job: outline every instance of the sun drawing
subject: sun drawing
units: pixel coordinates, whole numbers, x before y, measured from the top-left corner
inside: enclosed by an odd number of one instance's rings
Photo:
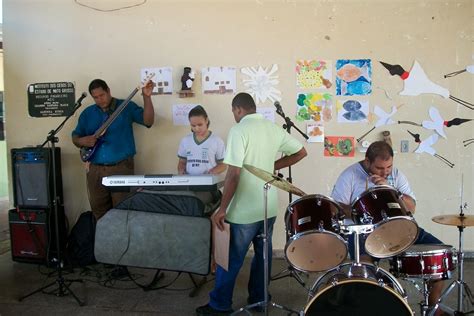
[[[271,102],[280,101],[281,99],[281,93],[276,87],[279,82],[277,73],[278,67],[275,63],[270,67],[264,68],[260,66],[256,67],[245,67],[241,69],[241,72],[249,77],[248,79],[243,79],[243,84],[247,88],[246,92],[250,93],[254,97],[257,104],[265,102],[268,98]]]

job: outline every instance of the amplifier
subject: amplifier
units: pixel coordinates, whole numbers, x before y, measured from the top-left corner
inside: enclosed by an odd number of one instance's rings
[[[48,249],[48,228],[47,222],[48,212],[45,210],[26,210],[18,211],[12,208],[9,212],[9,219],[11,243],[12,260],[17,261],[40,263],[45,263]]]
[[[14,206],[31,209],[34,208],[43,209],[52,207],[54,199],[53,188],[52,148],[27,147],[25,148],[15,148],[11,149],[12,174],[13,186]],[[60,148],[56,146],[55,151],[55,168],[57,195],[61,204],[63,199]]]
[[[49,209],[11,209],[9,212],[9,220],[12,261],[35,263],[43,263],[47,264],[51,263],[54,257],[57,257],[56,237],[55,233],[54,216],[53,212]],[[61,207],[58,215],[60,221],[59,230],[60,246],[62,250],[62,254],[64,254],[66,239],[66,231],[64,217],[64,210]]]

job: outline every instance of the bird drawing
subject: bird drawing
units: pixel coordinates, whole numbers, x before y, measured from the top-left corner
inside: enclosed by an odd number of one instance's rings
[[[437,142],[439,138],[438,134],[433,134],[427,138],[423,140],[422,141],[419,134],[417,134],[413,133],[407,130],[409,134],[413,136],[415,140],[415,142],[419,144],[415,151],[414,152],[419,154],[424,153],[430,154],[431,155],[439,159],[445,163],[450,167],[453,168],[455,165],[448,160],[440,155],[436,153],[436,151],[432,146]]]
[[[467,119],[455,118],[449,121],[445,121],[441,116],[437,108],[432,106],[429,110],[429,113],[431,120],[426,120],[422,122],[422,126],[427,129],[431,130],[435,130],[441,137],[447,138],[446,133],[445,135],[444,127],[450,127],[456,125],[462,125],[460,124],[473,120],[471,119]]]
[[[470,72],[468,73],[474,74],[474,65],[470,65],[465,68],[465,69],[449,73],[445,75],[444,74],[444,78],[453,77],[457,75],[466,72]]]
[[[398,110],[399,107],[395,106],[392,106],[392,109],[390,113],[385,112],[383,109],[376,105],[374,108],[374,114],[377,115],[378,119],[374,127],[367,132],[363,135],[361,137],[357,138],[357,142],[359,142],[364,138],[371,132],[376,128],[386,125],[389,125],[397,123],[393,120],[391,118]]]
[[[436,94],[454,101],[472,110],[474,109],[474,104],[467,102],[451,95],[449,90],[437,84],[430,80],[419,63],[415,60],[413,66],[409,72],[399,65],[393,65],[380,61],[380,62],[389,72],[392,76],[397,75],[404,81],[404,89],[398,94],[406,96],[417,96],[423,94]]]

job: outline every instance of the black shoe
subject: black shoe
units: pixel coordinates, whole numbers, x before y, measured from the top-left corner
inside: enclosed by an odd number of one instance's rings
[[[208,315],[217,316],[230,315],[233,311],[232,309],[226,310],[217,310],[213,308],[208,304],[206,304],[206,305],[198,307],[196,310],[196,314],[199,316]]]

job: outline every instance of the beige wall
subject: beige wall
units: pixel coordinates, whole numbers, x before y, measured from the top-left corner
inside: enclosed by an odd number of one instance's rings
[[[404,97],[397,95],[402,88],[402,80],[389,74],[377,61],[383,60],[409,69],[416,58],[434,81],[448,88],[453,95],[474,102],[473,75],[466,73],[450,79],[442,79],[445,73],[462,69],[473,63],[473,4],[471,0],[449,1],[385,1],[381,0],[351,1],[171,1],[149,0],[142,6],[105,13],[77,5],[74,1],[50,0],[4,0],[5,98],[9,149],[42,143],[47,133],[61,122],[63,118],[29,118],[27,108],[26,87],[30,82],[71,81],[76,83],[78,96],[96,76],[105,79],[116,97],[125,97],[138,84],[140,67],[173,66],[175,91],[180,87],[179,78],[185,65],[198,70],[205,66],[233,66],[237,67],[278,64],[283,108],[288,115],[294,116],[296,92],[294,66],[297,59],[326,58],[334,61],[339,58],[371,58],[373,62],[373,93],[368,97],[372,108],[376,103],[388,112],[392,105],[404,104],[395,119],[420,121],[426,119],[431,105],[438,107],[442,116],[450,119],[455,117],[472,118],[473,112],[447,99],[434,95]],[[435,146],[437,151],[455,164],[453,170],[431,156],[411,153],[396,155],[395,163],[407,175],[418,198],[416,218],[419,224],[447,243],[457,245],[457,228],[433,223],[430,219],[436,215],[457,213],[460,205],[461,175],[464,174],[464,201],[473,204],[473,146],[463,147],[462,140],[473,137],[473,127],[471,123],[447,130],[448,140],[441,139]],[[233,120],[230,110],[231,95],[202,95],[199,75],[194,87],[197,93],[194,99],[180,99],[176,96],[153,96],[156,113],[156,124],[149,130],[136,127],[137,150],[136,169],[138,174],[175,173],[177,144],[190,128],[173,126],[171,112],[173,104],[190,102],[203,104],[209,112],[213,131],[225,139]],[[359,152],[354,159],[329,159],[322,156],[322,144],[305,144],[309,154],[305,160],[293,168],[293,183],[306,192],[328,195],[340,171],[364,156]],[[62,156],[65,206],[69,218],[73,223],[80,212],[88,209],[84,172],[77,150],[71,143],[70,134],[77,120],[76,115],[59,134]],[[341,125],[333,121],[325,127],[327,135],[351,135],[358,137],[370,128],[370,124]],[[407,125],[393,125],[386,128],[391,131],[395,149],[399,149],[401,140],[410,140],[410,150],[415,149],[415,144],[406,131],[408,127],[427,137],[431,132]],[[281,212],[275,228],[275,248],[284,248],[285,238],[283,215],[288,202],[287,193],[280,192]],[[141,2],[136,0],[110,1],[84,0],[80,2],[105,9]],[[474,251],[474,227],[466,230],[466,248]],[[381,128],[366,137],[370,141],[380,138]],[[241,77],[238,73],[238,90],[243,90]],[[383,88],[393,100],[388,99]],[[134,99],[142,103],[140,96]],[[93,101],[88,96],[86,103]]]

